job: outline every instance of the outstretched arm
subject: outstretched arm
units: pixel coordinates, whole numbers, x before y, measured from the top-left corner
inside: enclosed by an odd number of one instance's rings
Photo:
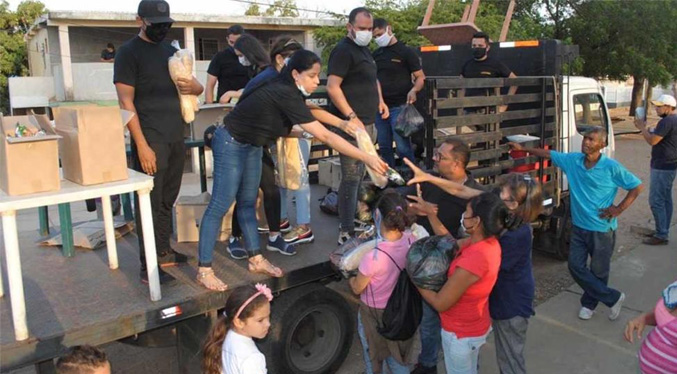
[[[551,151],[546,149],[534,148],[526,148],[521,145],[521,144],[513,142],[507,142],[508,146],[513,150],[521,151],[525,151],[538,157],[546,158],[550,158],[551,156]]]
[[[426,182],[434,184],[450,194],[468,200],[476,196],[480,195],[482,191],[470,188],[462,184],[441,178],[434,176],[423,171],[406,158],[404,158],[404,162],[409,166],[414,173],[414,177],[406,183],[409,185]]]

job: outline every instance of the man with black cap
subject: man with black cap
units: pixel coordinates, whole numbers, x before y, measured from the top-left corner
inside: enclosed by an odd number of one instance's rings
[[[162,0],[142,0],[139,4],[136,20],[140,27],[139,34],[121,46],[117,51],[114,68],[114,80],[121,108],[136,113],[127,126],[133,138],[132,147],[133,168],[154,177],[154,187],[150,194],[157,253],[160,267],[174,266],[187,260],[186,256],[174,251],[170,246],[169,240],[172,233],[172,207],[179,193],[183,171],[185,152],[183,136],[185,123],[182,118],[177,87],[181,94],[200,95],[204,89],[196,79],[179,79],[176,86],[169,75],[168,60],[177,50],[168,43],[163,42],[174,21],[170,16],[169,4]],[[142,282],[148,280],[146,269],[142,234],[141,230],[137,230],[139,237]],[[161,282],[174,279],[162,270],[160,274]],[[137,229],[141,226],[138,204],[136,204]]]

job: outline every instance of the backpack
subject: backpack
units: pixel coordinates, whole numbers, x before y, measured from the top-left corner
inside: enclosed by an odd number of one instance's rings
[[[377,331],[384,337],[389,340],[398,341],[403,341],[412,337],[415,333],[421,321],[422,315],[422,300],[419,292],[410,279],[406,271],[399,267],[393,258],[387,253],[377,247],[376,249],[388,256],[400,272],[395,288],[389,298],[382,315],[381,321],[377,327]]]
[[[330,188],[325,196],[319,199],[320,203],[320,210],[325,213],[331,215],[338,216],[338,193]]]

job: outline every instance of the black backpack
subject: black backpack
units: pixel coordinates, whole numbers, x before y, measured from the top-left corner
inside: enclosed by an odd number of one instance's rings
[[[389,298],[383,313],[381,321],[376,330],[384,337],[390,340],[399,341],[403,341],[412,337],[415,333],[420,323],[422,316],[422,300],[419,291],[411,281],[406,271],[399,267],[393,258],[387,253],[377,247],[376,249],[388,256],[400,272],[395,288]]]
[[[338,193],[330,188],[325,196],[319,199],[320,203],[320,210],[325,213],[331,215],[338,216]]]

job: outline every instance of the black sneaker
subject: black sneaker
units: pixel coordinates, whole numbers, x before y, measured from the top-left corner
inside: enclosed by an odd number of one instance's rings
[[[176,280],[173,276],[159,268],[159,278],[160,284],[167,284],[172,282]],[[141,282],[145,284],[149,283],[147,270],[145,269],[141,269],[140,274]]]
[[[411,374],[437,374],[437,367],[435,366],[431,367],[427,367],[420,364],[416,364],[415,368],[411,371]]]
[[[158,263],[160,267],[170,267],[177,266],[180,264],[186,263],[188,260],[188,256],[172,250],[158,255]]]

